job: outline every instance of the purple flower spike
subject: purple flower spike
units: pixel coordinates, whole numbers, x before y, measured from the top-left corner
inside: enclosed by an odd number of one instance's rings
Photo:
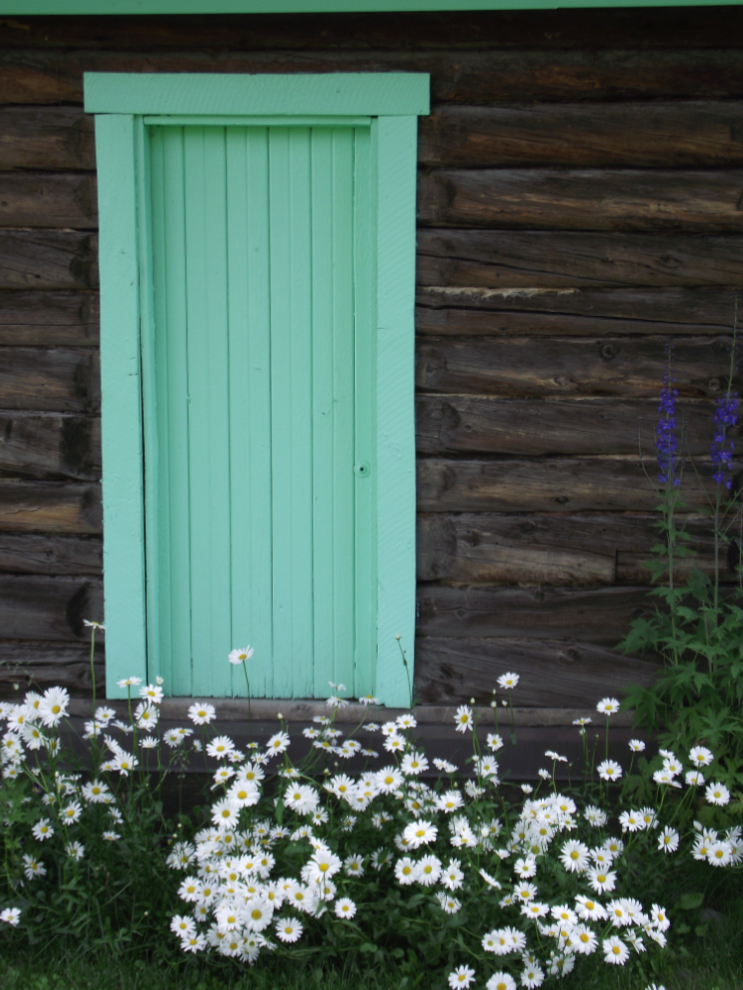
[[[728,429],[737,426],[737,412],[739,399],[737,393],[729,393],[717,400],[713,423],[715,428],[711,449],[711,458],[715,471],[712,478],[719,484],[724,484],[729,491],[732,487],[732,459],[734,448],[734,440],[727,435]]]
[[[661,393],[658,412],[660,417],[656,429],[656,448],[659,472],[658,481],[662,484],[672,484],[677,487],[680,481],[677,468],[677,452],[678,448],[676,410],[677,390],[671,387],[671,378],[668,371],[664,377],[664,383]]]

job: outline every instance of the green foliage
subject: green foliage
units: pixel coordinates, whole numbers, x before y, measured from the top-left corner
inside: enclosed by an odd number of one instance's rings
[[[655,605],[650,616],[637,617],[619,648],[628,653],[648,653],[663,660],[664,670],[651,687],[635,686],[623,703],[635,712],[635,724],[649,730],[668,747],[687,750],[702,743],[716,752],[715,777],[731,789],[743,787],[743,563],[743,505],[739,484],[733,484],[733,442],[729,432],[737,424],[739,399],[733,388],[737,361],[737,300],[727,387],[716,403],[711,433],[710,455],[716,487],[707,509],[714,549],[714,565],[711,575],[693,565],[695,556],[679,518],[684,465],[677,452],[678,442],[670,351],[669,365],[661,395],[656,441],[659,472],[659,517],[655,525],[662,539],[652,547],[653,559],[646,564],[651,575]],[[736,583],[723,582],[733,574]],[[683,568],[679,582],[679,562]]]
[[[626,653],[660,655],[665,667],[651,686],[633,686],[623,703],[623,708],[635,710],[635,724],[653,733],[666,747],[689,750],[694,745],[705,744],[716,752],[715,775],[731,789],[743,787],[743,593],[739,584],[724,586],[720,579],[722,549],[735,545],[730,523],[739,524],[740,506],[736,500],[724,507],[719,496],[712,514],[718,567],[713,577],[696,568],[691,568],[684,584],[675,583],[672,562],[679,552],[670,543],[679,533],[668,519],[678,507],[673,494],[661,503],[661,526],[669,541],[656,547],[656,559],[651,567],[654,582],[668,581],[652,590],[657,603],[650,616],[636,617],[620,646]]]

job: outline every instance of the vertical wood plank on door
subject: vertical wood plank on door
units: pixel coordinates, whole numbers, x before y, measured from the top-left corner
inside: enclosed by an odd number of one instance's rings
[[[353,657],[355,560],[354,555],[354,491],[355,485],[354,462],[354,258],[354,146],[352,130],[336,128],[333,134],[332,282],[329,288],[333,304],[332,335],[333,395],[333,452],[332,499],[334,516],[333,581],[328,590],[332,595],[335,656],[333,681],[343,683],[354,694]],[[315,334],[324,334],[324,327],[312,328]]]
[[[314,696],[321,696],[329,690],[329,682],[343,682],[353,693],[354,575],[354,350],[353,233],[354,228],[353,181],[353,132],[350,128],[312,129],[312,286],[313,504],[314,624]]]
[[[274,692],[277,697],[308,696],[312,689],[312,498],[312,430],[311,370],[311,245],[309,128],[273,128],[269,132],[271,260],[272,366],[272,485],[274,526],[273,553],[274,623]]]
[[[188,319],[190,513],[191,573],[192,692],[198,694],[225,694],[229,689],[231,676],[226,657],[231,647],[229,405],[227,390],[228,360],[226,225],[227,210],[225,129],[220,127],[189,127],[185,129],[185,178]]]
[[[375,235],[373,230],[371,136],[370,127],[355,129],[354,172],[354,282],[355,328],[354,391],[355,395],[354,436],[355,460],[358,465],[369,465],[366,476],[356,475],[354,515],[356,524],[354,537],[355,583],[354,621],[355,643],[354,657],[356,694],[362,696],[374,693],[377,647],[376,528],[376,501],[377,467],[374,452],[376,444],[375,431],[376,360],[373,343],[372,290],[375,281],[374,262]]]
[[[272,587],[271,430],[269,251],[268,129],[227,127],[229,334],[230,462],[232,546],[231,570],[232,620],[232,642],[234,646],[252,645],[256,652],[248,667],[252,695],[269,697],[273,694]],[[232,669],[232,691],[237,695],[247,694],[243,670]]]
[[[158,540],[156,566],[148,567],[148,583],[154,582],[160,615],[158,641],[150,645],[154,665],[158,666],[174,694],[191,694],[190,559],[190,519],[187,332],[184,137],[182,128],[158,128],[153,131],[151,143],[153,263],[155,335],[156,408],[159,460],[146,475],[149,484],[152,475],[157,474],[157,493],[147,493],[158,500]]]
[[[334,434],[333,300],[331,290],[334,260],[332,249],[334,209],[333,132],[330,128],[313,128],[311,133],[312,177],[312,340],[313,466],[311,495],[313,515],[313,576],[314,594],[313,696],[320,697],[330,691],[329,681],[335,681],[334,660],[334,506],[333,502]]]

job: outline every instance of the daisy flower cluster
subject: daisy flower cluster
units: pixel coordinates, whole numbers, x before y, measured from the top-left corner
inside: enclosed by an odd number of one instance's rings
[[[699,744],[682,758],[665,749],[649,758],[642,740],[630,741],[628,769],[606,752],[586,785],[567,791],[559,786],[555,770],[569,758],[549,749],[535,785],[524,784],[518,802],[504,789],[499,761],[504,746],[494,705],[492,731],[483,731],[473,706],[459,705],[453,717],[453,731],[472,740],[472,755],[458,763],[427,755],[417,736],[415,710],[372,722],[373,698],[368,699],[360,724],[343,732],[336,719],[347,689],[333,683],[327,715],[315,717],[294,740],[283,717],[271,737],[241,743],[220,729],[214,704],[194,700],[183,727],[159,730],[162,683],[146,685],[128,677],[128,721],[106,706],[97,707],[84,728],[94,771],[84,776],[60,770],[59,731],[70,701],[62,689],[27,694],[21,704],[1,706],[3,788],[32,781],[38,798],[28,798],[17,881],[0,910],[4,930],[22,929],[21,891],[50,881],[57,857],[77,865],[94,855],[85,836],[95,834],[96,849],[120,842],[130,820],[125,799],[135,779],[145,786],[145,767],[183,766],[186,754],[198,754],[209,770],[208,823],[193,835],[174,835],[164,855],[182,906],[169,920],[175,942],[187,954],[215,953],[252,965],[265,953],[286,953],[331,942],[341,952],[364,944],[386,906],[394,905],[395,927],[389,938],[430,946],[432,957],[456,944],[457,964],[446,976],[450,987],[486,986],[487,990],[534,988],[564,979],[590,955],[616,967],[664,948],[671,923],[664,905],[638,899],[632,864],[655,856],[659,870],[683,857],[720,869],[737,869],[743,859],[741,828],[728,822],[731,793],[715,777],[715,755]],[[639,757],[655,800],[632,808],[618,800],[618,789]],[[596,705],[600,716],[610,719],[619,703],[606,697]],[[514,691],[519,675],[508,673],[499,680],[501,690]],[[692,812],[693,827],[683,830],[683,808]],[[244,663],[248,648],[230,657],[231,663]]]
[[[137,754],[160,744],[155,731],[158,721],[158,707],[163,697],[162,682],[141,686],[138,678],[129,678],[127,684],[138,689],[139,698],[129,705],[130,719],[119,719],[111,706],[96,706],[91,719],[84,722],[83,738],[94,748],[88,774],[69,772],[77,757],[63,749],[63,736],[70,700],[66,688],[52,687],[41,694],[29,690],[18,704],[0,703],[0,811],[4,818],[4,828],[0,834],[0,850],[5,852],[7,888],[5,894],[11,898],[29,898],[43,883],[68,872],[71,864],[85,868],[91,855],[96,859],[91,868],[103,870],[101,847],[119,847],[125,832],[131,830],[131,812],[120,792],[141,764]],[[16,903],[3,907],[0,900],[0,921],[17,928],[21,922],[22,910]],[[152,835],[152,845],[157,845],[157,837]]]
[[[502,800],[498,753],[505,743],[497,731],[486,733],[484,750],[479,747],[475,711],[464,704],[454,712],[454,731],[473,734],[473,756],[463,771],[448,759],[429,759],[415,737],[415,712],[379,724],[363,721],[361,730],[379,734],[379,753],[350,734],[344,739],[333,718],[316,717],[314,726],[302,730],[321,761],[298,766],[291,758],[292,741],[285,726],[263,746],[241,753],[227,736],[206,750],[235,768],[225,780],[215,771],[215,787],[224,791],[212,804],[212,825],[172,852],[169,865],[185,874],[179,892],[188,909],[173,919],[172,928],[185,952],[212,951],[253,964],[263,952],[288,951],[294,943],[318,944],[333,927],[335,940],[362,940],[381,898],[403,896],[401,928],[414,923],[423,903],[443,939],[447,916],[462,914],[481,934],[467,946],[467,957],[447,976],[451,988],[482,982],[490,990],[538,987],[569,975],[584,956],[596,955],[611,967],[665,946],[670,922],[664,905],[639,901],[632,891],[627,862],[644,849],[666,861],[680,849],[680,833],[661,822],[666,783],[657,779],[658,806],[610,812],[557,790],[552,772],[544,772],[553,790],[540,796],[529,785],[523,805],[512,807]],[[725,848],[725,856],[711,852],[710,865],[731,866],[741,862],[740,829],[728,829],[722,837],[708,829],[696,834],[691,851]],[[595,770],[599,781],[621,780],[623,769],[617,761],[604,760]],[[339,760],[365,756],[367,769],[353,775],[340,772]],[[683,774],[680,760],[663,750],[664,772]],[[616,699],[601,699],[596,709],[608,718],[619,709]],[[686,761],[699,772],[703,752],[699,746]],[[718,784],[705,798],[712,806],[725,798]],[[330,707],[337,708],[343,688],[335,685]],[[554,767],[568,758],[547,750]],[[514,687],[518,675],[508,674],[506,688]],[[632,754],[645,746],[633,739]]]

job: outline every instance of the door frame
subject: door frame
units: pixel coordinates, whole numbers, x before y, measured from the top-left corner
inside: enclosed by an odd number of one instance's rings
[[[132,676],[148,678],[147,649],[146,521],[142,397],[143,284],[149,279],[140,193],[146,161],[145,117],[180,115],[212,124],[214,117],[264,119],[372,117],[372,207],[373,245],[372,328],[376,350],[375,422],[376,470],[376,564],[377,575],[376,668],[372,673],[373,694],[388,706],[406,706],[410,701],[408,678],[399,653],[403,643],[412,669],[415,625],[414,316],[417,116],[429,112],[429,74],[390,73],[261,75],[85,73],[85,110],[95,114],[100,234],[102,435],[104,538],[104,598],[106,633],[106,685],[108,698],[127,696],[118,680]]]

